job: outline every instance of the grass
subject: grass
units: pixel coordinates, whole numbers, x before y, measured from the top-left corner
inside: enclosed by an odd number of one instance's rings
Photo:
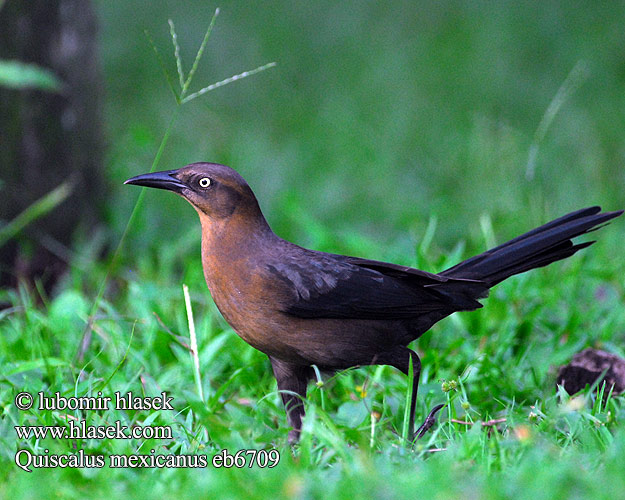
[[[148,170],[156,151],[160,169],[175,168],[192,160],[214,160],[234,166],[248,178],[277,234],[317,249],[381,259],[438,271],[568,210],[594,203],[620,209],[625,181],[620,170],[623,141],[614,123],[622,123],[621,12],[551,5],[487,8],[457,1],[449,12],[436,6],[407,15],[402,5],[345,7],[329,2],[296,9],[275,1],[262,10],[243,3],[225,5],[204,52],[205,63],[191,70],[200,81],[222,80],[260,62],[278,60],[279,67],[182,107],[177,104],[192,96],[182,62],[192,40],[202,39],[214,7],[198,3],[172,12],[162,2],[99,2],[110,144],[107,170],[115,184],[106,207],[108,245],[115,248],[133,212],[132,227],[116,257],[101,261],[99,248],[86,233],[76,245],[68,274],[49,297],[40,287],[0,291],[0,302],[10,305],[0,313],[0,399],[3,408],[0,423],[0,498],[154,497],[283,498],[621,498],[625,489],[625,396],[609,395],[604,405],[590,390],[572,398],[555,390],[555,370],[583,348],[592,345],[624,356],[625,309],[624,262],[618,259],[624,227],[619,219],[596,234],[599,243],[568,260],[497,285],[482,310],[454,315],[437,325],[414,345],[423,360],[417,421],[436,403],[448,403],[432,431],[412,449],[403,441],[408,378],[388,366],[348,370],[309,386],[306,423],[300,445],[294,451],[287,446],[286,421],[267,358],[244,343],[220,317],[206,290],[199,262],[199,229],[192,210],[176,197],[150,192],[134,213],[134,197],[119,185],[125,178]],[[246,449],[278,449],[282,458],[275,468],[140,469],[39,469],[26,473],[12,463],[18,448],[40,453],[143,454],[207,454]],[[173,396],[175,411],[18,411],[12,401],[19,391],[70,396],[123,393]],[[166,425],[173,430],[169,439],[16,440],[15,425],[66,425],[75,418],[93,425]],[[163,57],[171,89],[162,80],[149,43],[139,44],[145,27],[154,35],[153,46],[168,47],[167,14],[186,30],[175,42],[176,62]],[[579,60],[586,61],[583,84],[577,77]],[[189,338],[189,324],[195,325],[197,352]],[[166,147],[158,147],[164,130],[168,130]]]
[[[136,265],[115,278],[115,301],[102,300],[94,322],[94,333],[83,362],[77,361],[77,339],[90,313],[89,302],[105,270],[89,275],[73,270],[62,293],[50,299],[33,291],[2,292],[13,308],[3,311],[0,360],[4,369],[0,390],[3,412],[0,446],[7,497],[28,498],[28,492],[48,488],[66,498],[127,494],[137,498],[174,491],[185,498],[201,490],[208,496],[227,490],[226,498],[247,496],[238,486],[244,476],[260,498],[269,494],[283,498],[334,496],[339,498],[377,496],[410,497],[418,490],[424,495],[496,498],[516,496],[536,498],[607,497],[622,490],[625,443],[625,397],[611,395],[603,406],[591,390],[572,398],[556,393],[554,369],[588,344],[624,354],[612,332],[624,331],[622,268],[600,274],[596,264],[606,257],[598,246],[571,260],[509,281],[495,288],[482,311],[454,315],[434,328],[417,344],[424,366],[418,408],[421,419],[436,402],[448,404],[433,431],[412,449],[401,439],[408,378],[387,366],[345,371],[310,388],[302,443],[292,451],[286,443],[285,419],[267,358],[242,342],[223,321],[207,297],[199,266],[189,266],[185,274],[195,315],[203,401],[192,387],[195,369],[189,347],[187,313],[176,267],[168,254],[139,258]],[[11,464],[17,447],[37,453],[75,453],[79,448],[93,454],[201,453],[210,458],[222,450],[278,448],[282,458],[275,469],[97,469],[53,469],[24,472]],[[165,391],[174,398],[175,411],[18,411],[11,402],[18,392],[59,392],[65,397],[126,392],[154,397]],[[167,425],[173,430],[171,440],[16,440],[14,425],[66,425],[71,418],[84,420],[90,425]],[[425,262],[427,269],[438,269],[448,258],[443,253]],[[495,425],[481,425],[494,419],[506,419]],[[463,426],[453,419],[475,423]]]

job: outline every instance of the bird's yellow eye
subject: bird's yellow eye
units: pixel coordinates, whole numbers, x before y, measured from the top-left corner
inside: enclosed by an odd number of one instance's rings
[[[211,179],[207,177],[206,177],[199,179],[199,186],[203,188],[208,188],[211,183]]]

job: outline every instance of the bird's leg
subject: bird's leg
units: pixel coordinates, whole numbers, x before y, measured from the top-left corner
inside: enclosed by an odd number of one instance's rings
[[[439,404],[432,408],[432,409],[428,415],[425,420],[421,425],[415,432],[413,440],[418,440],[434,425],[436,413],[442,409],[445,405],[443,404]]]
[[[413,351],[406,347],[399,347],[380,356],[375,362],[379,364],[387,364],[395,367],[407,375],[409,374],[410,364],[410,360],[412,357],[413,383],[409,417],[409,434],[411,437],[411,441],[421,438],[432,426],[435,422],[435,415],[445,405],[436,405],[430,412],[425,420],[413,434],[414,427],[417,397],[421,368],[421,362],[419,356]]]
[[[289,444],[294,444],[299,440],[302,424],[302,419],[305,415],[305,411],[303,403],[303,399],[306,395],[307,385],[311,375],[311,371],[310,367],[290,363],[270,357],[274,375],[277,381],[277,385],[287,414],[287,421],[292,428],[289,432],[288,439]]]
[[[413,375],[413,383],[410,408],[409,429],[410,440],[414,440],[414,426],[418,388],[421,370],[421,362],[419,356],[413,351],[407,348],[409,355],[412,359]],[[410,361],[408,361],[405,372],[408,375],[410,365]]]

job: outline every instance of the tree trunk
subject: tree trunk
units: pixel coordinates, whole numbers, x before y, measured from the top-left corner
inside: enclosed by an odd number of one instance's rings
[[[98,223],[98,203],[102,195],[102,149],[100,101],[101,87],[96,49],[96,19],[89,0],[8,0],[0,8],[0,59],[32,63],[51,70],[62,82],[62,89],[56,93],[37,90],[17,90],[0,87],[0,220],[4,225],[38,199],[69,179],[74,186],[71,195],[49,213],[26,227],[18,236],[0,248],[0,285],[14,284],[21,279],[42,279],[48,289],[65,267],[65,257],[57,249],[70,246],[75,229],[81,227],[89,231]]]

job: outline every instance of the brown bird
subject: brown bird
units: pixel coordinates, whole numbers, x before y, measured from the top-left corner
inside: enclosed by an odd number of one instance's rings
[[[264,217],[254,194],[244,179],[230,167],[209,163],[194,163],[177,170],[144,174],[129,179],[124,183],[170,190],[188,200],[199,214],[202,230],[202,264],[207,285],[220,312],[242,339],[269,356],[290,426],[289,442],[298,441],[305,412],[302,400],[313,373],[312,365],[329,372],[357,366],[381,364],[393,366],[408,375],[411,359],[414,376],[409,424],[410,432],[414,429],[415,408],[421,365],[418,355],[407,346],[442,319],[457,311],[475,310],[483,306],[478,300],[487,296],[489,288],[511,276],[570,256],[594,242],[573,244],[570,240],[620,215],[623,211],[600,213],[600,207],[585,208],[568,214],[437,274],[389,263],[310,250],[284,240],[273,233]],[[444,405],[437,405],[413,436],[419,437],[433,425],[435,413]]]

